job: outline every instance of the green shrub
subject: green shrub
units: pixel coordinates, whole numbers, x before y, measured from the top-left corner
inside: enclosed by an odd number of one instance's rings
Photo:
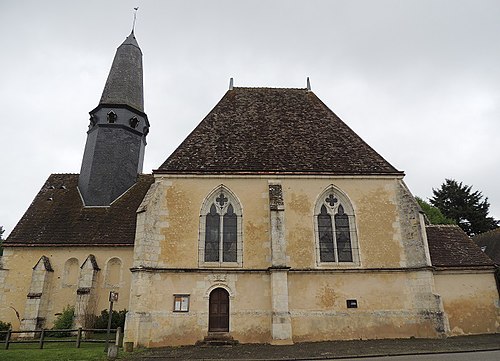
[[[0,331],[7,331],[11,328],[11,324],[0,321]],[[6,333],[0,333],[0,340],[5,340],[6,336]]]
[[[127,310],[125,309],[117,312],[113,309],[112,316],[111,329],[115,329],[119,327],[124,328],[126,314]],[[107,329],[109,313],[108,310],[102,310],[101,315],[96,318],[95,325],[94,327],[100,329]]]
[[[57,317],[51,330],[57,330],[70,329],[73,327],[74,315],[74,307],[68,305],[64,308],[62,313]],[[56,332],[54,333],[50,333],[51,336],[58,337],[66,337],[70,336],[70,332]]]

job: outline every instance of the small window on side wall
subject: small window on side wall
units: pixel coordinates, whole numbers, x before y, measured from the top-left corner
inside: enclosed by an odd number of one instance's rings
[[[190,296],[186,294],[174,294],[174,306],[173,311],[176,312],[188,312],[189,310],[189,298]]]

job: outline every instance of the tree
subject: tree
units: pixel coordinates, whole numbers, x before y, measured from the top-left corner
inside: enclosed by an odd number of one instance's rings
[[[439,208],[433,206],[419,197],[415,197],[418,203],[431,224],[439,225],[444,224],[455,224],[454,220],[443,215],[443,214]]]
[[[125,320],[127,311],[125,308],[124,310],[118,311],[113,310],[111,320],[112,318],[111,327],[112,329],[120,327],[124,329]],[[102,310],[101,315],[97,317],[94,327],[98,329],[106,329],[108,324],[109,312],[108,310]]]
[[[74,321],[74,315],[75,311],[74,307],[68,305],[64,308],[62,313],[58,315],[54,322],[52,329],[57,330],[72,329]],[[69,332],[59,332],[51,334],[51,336],[60,337],[66,337],[72,334]]]
[[[433,196],[430,200],[431,204],[440,209],[445,216],[452,219],[470,236],[485,232],[499,227],[499,221],[488,215],[490,205],[487,197],[483,199],[483,194],[479,191],[473,191],[472,187],[452,179],[446,179],[439,189],[433,189]]]

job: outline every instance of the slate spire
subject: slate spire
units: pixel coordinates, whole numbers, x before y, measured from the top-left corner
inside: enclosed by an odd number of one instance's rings
[[[142,112],[144,111],[143,86],[142,52],[139,46],[133,31],[118,48],[115,55],[105,86],[101,97],[100,104],[121,104],[128,105]]]
[[[142,53],[133,31],[117,49],[101,98],[97,107],[90,112],[90,122],[78,185],[86,206],[108,206],[136,183],[138,174],[142,172],[146,137],[149,131],[149,122],[144,110]]]

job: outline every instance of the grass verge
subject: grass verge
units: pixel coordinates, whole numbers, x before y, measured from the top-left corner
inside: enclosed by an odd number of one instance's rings
[[[39,349],[37,344],[9,344],[9,350],[4,349],[4,344],[0,342],[0,360],[4,361],[24,361],[28,360],[47,361],[101,361],[107,359],[103,343],[82,343],[81,348],[76,348],[73,343],[64,343],[53,342],[44,344],[44,349]],[[119,357],[125,354],[120,350]]]

